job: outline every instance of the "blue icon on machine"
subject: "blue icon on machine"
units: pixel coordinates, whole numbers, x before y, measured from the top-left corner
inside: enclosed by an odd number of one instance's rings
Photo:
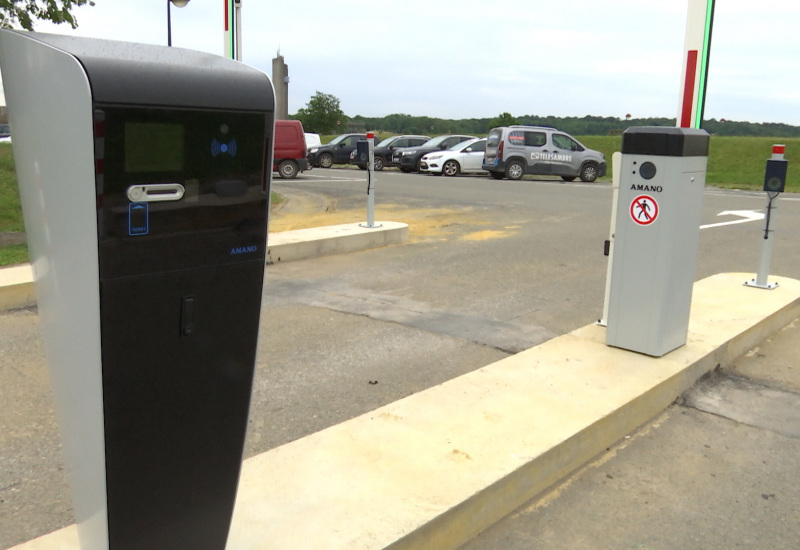
[[[148,203],[137,202],[139,203],[130,203],[128,208],[129,214],[129,222],[128,227],[130,237],[131,236],[145,235],[149,233],[149,207]]]
[[[213,139],[211,145],[211,153],[212,157],[216,157],[221,154],[226,154],[232,157],[236,157],[237,147],[237,143],[235,139],[225,142],[221,142],[216,139]]]

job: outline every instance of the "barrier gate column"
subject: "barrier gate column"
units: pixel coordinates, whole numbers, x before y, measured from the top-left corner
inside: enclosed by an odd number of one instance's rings
[[[686,343],[693,285],[695,276],[703,193],[706,172],[709,136],[704,130],[667,127],[637,127],[626,130],[623,135],[620,183],[614,239],[615,249],[611,267],[606,344],[654,356],[661,356]]]

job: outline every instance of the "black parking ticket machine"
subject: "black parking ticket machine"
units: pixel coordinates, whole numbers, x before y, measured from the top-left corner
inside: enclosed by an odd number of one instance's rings
[[[87,549],[224,549],[239,479],[255,361],[265,260],[275,92],[265,74],[234,61],[207,54],[175,48],[5,30],[0,32],[0,60],[14,139],[13,144],[32,266],[81,547]]]

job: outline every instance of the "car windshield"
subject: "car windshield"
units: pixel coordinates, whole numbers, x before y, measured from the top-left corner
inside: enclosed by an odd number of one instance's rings
[[[376,147],[388,147],[390,144],[399,139],[399,136],[394,136],[387,138],[380,142]]]
[[[439,136],[431,139],[426,142],[421,147],[438,146],[443,142],[451,136],[443,135],[445,136]]]
[[[342,141],[346,139],[349,136],[345,135],[342,135],[338,136],[329,142],[329,146],[331,144],[337,144]]]
[[[462,151],[471,145],[481,140],[479,139],[471,139],[458,143],[450,148],[450,150],[457,151]]]

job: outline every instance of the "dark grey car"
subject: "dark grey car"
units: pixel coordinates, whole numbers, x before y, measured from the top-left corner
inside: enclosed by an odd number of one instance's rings
[[[560,176],[564,181],[571,181],[578,177],[585,182],[592,182],[606,174],[607,166],[603,153],[585,147],[570,135],[553,128],[530,126],[509,126],[495,128],[490,131],[487,137],[486,151],[483,166],[495,179],[520,179],[524,174]]]
[[[351,133],[337,136],[328,143],[314,146],[308,148],[308,158],[309,164],[315,167],[329,168],[334,164],[348,164],[350,161],[350,154],[356,149],[358,141],[367,139],[367,134],[361,133]]]
[[[415,135],[401,135],[387,138],[375,146],[374,151],[374,170],[379,171],[386,167],[391,167],[396,165],[392,162],[392,156],[395,150],[397,149],[422,145],[431,139],[429,136]],[[351,164],[355,164],[362,169],[367,169],[367,163],[355,163],[355,151],[351,155]]]

